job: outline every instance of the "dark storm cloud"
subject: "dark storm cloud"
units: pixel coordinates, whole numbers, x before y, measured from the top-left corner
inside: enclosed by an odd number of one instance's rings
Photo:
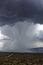
[[[32,0],[0,0],[0,25],[7,24],[11,24],[9,23],[13,24],[15,20],[15,22],[18,20],[23,20],[27,18],[29,18],[36,21],[33,22],[35,22],[43,23],[42,20],[43,22],[43,6],[42,8],[43,5],[42,0],[38,1],[40,0],[34,0],[36,1]],[[40,4],[41,4],[41,5],[40,6]],[[41,21],[42,22],[40,22],[40,21]]]
[[[3,41],[5,42],[1,42],[0,43],[1,44],[2,43],[3,47],[1,48],[1,45],[0,45],[0,49],[2,49],[4,51],[7,50],[5,51],[9,50],[11,51],[12,50],[17,50],[18,48],[19,52],[21,50],[22,51],[28,48],[39,47],[37,46],[42,47],[43,47],[43,30],[42,32],[43,28],[43,24],[39,24],[42,23],[43,23],[43,1],[41,0],[0,0],[0,31],[2,31],[2,33],[10,38],[10,40],[8,40],[8,42]],[[1,40],[1,36],[0,38]]]

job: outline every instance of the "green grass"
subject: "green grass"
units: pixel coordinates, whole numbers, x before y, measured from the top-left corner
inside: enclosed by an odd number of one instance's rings
[[[35,53],[37,54],[33,53],[1,53],[0,51],[0,65],[42,65],[43,63],[43,54],[39,53],[41,54]]]

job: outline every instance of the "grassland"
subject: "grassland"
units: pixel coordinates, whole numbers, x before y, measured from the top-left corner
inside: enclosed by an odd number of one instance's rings
[[[35,53],[37,54],[33,53],[1,53],[0,51],[0,65],[43,65],[43,54],[39,53],[41,54]]]

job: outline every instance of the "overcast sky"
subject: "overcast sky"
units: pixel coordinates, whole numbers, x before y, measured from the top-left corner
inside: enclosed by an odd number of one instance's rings
[[[3,39],[0,37],[0,41],[1,39],[3,40],[1,41],[0,42],[0,51],[15,51],[19,50],[20,51],[24,51],[28,48],[34,48],[39,47],[43,47],[43,0],[0,0],[0,32],[1,30],[0,36],[3,34],[3,36],[4,34]],[[8,41],[7,38],[6,39],[7,41],[4,40],[3,42],[4,37],[5,36],[6,36],[10,39]]]

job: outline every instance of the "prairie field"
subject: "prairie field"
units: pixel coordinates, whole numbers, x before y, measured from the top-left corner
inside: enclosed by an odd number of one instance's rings
[[[0,65],[43,65],[43,54],[41,53],[14,53],[4,52],[0,52]]]

